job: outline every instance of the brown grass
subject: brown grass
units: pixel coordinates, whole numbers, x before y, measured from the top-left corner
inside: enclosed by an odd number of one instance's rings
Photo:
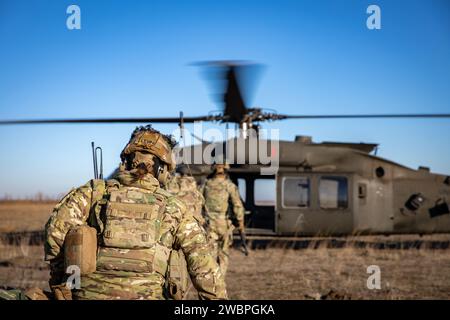
[[[226,280],[230,299],[308,299],[316,298],[387,299],[450,299],[450,250],[413,249],[409,250],[384,250],[348,247],[339,249],[331,249],[323,246],[315,249],[311,245],[308,249],[297,250],[278,248],[271,248],[264,250],[251,250],[248,258],[234,248],[231,252],[229,270]],[[43,261],[43,246],[29,245],[29,240],[25,237],[16,245],[0,243],[0,286],[9,286],[19,288],[39,287],[47,289],[48,267]],[[49,216],[54,205],[42,203],[36,204],[1,203],[0,208],[0,232],[41,230]],[[368,265],[378,265],[381,269],[381,290],[369,290],[365,284],[369,275],[366,271]],[[420,238],[431,240],[449,240],[449,235],[431,235]],[[391,240],[413,236],[390,236],[382,239]],[[195,289],[189,291],[189,298],[195,299]]]
[[[52,202],[40,202],[18,201],[8,201],[0,203],[0,232],[9,232],[28,231],[43,230],[44,226],[50,215],[56,203]]]
[[[250,256],[246,257],[236,250],[232,250],[230,268],[227,280],[230,297],[234,299],[301,299],[325,296],[332,290],[343,297],[357,299],[450,299],[450,250],[382,250],[347,248],[342,249],[315,249],[295,250],[271,249],[252,251]],[[369,290],[366,284],[368,276],[367,269],[368,265],[378,265],[381,270],[381,290]]]

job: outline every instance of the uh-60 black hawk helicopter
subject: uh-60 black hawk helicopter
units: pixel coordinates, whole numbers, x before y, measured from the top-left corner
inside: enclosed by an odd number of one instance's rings
[[[226,159],[230,164],[229,176],[239,187],[246,211],[246,225],[248,234],[271,235],[326,235],[426,233],[441,233],[450,232],[450,176],[431,173],[425,166],[415,170],[371,154],[378,144],[328,142],[314,143],[310,137],[297,136],[295,141],[265,140],[260,134],[260,122],[293,119],[421,118],[450,118],[450,114],[373,114],[351,115],[286,115],[257,108],[248,108],[243,95],[242,74],[249,65],[244,63],[228,62],[214,62],[208,64],[217,70],[226,84],[221,95],[224,108],[220,114],[185,118],[181,112],[180,117],[150,118],[73,119],[21,120],[0,121],[0,125],[27,124],[80,123],[174,123],[183,128],[185,123],[204,121],[237,124],[241,134],[226,141],[211,143],[202,140],[200,144],[186,146],[178,151],[184,163],[179,164],[177,170],[191,173],[200,184],[211,172],[211,161],[204,158],[194,159],[195,154],[210,153],[214,161]],[[268,170],[273,164],[266,161],[267,156],[276,161],[277,171]],[[266,148],[261,159],[261,145]]]

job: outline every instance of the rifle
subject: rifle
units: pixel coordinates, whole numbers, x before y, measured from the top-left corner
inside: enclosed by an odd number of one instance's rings
[[[246,236],[244,231],[240,229],[239,228],[239,233],[241,240],[241,250],[247,257],[249,253],[246,241]]]
[[[239,224],[234,214],[232,209],[233,205],[230,198],[228,200],[228,206],[227,213],[228,217],[232,220],[233,224],[233,225],[238,227],[238,230],[241,241],[241,249],[240,251],[244,253],[247,257],[249,253],[247,245],[246,236],[245,231],[240,229],[239,226]]]

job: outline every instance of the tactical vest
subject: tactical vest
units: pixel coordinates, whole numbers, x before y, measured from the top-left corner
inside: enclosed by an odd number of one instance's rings
[[[102,190],[105,190],[102,198],[97,203],[93,211],[95,218],[90,220],[90,224],[96,227],[99,233],[99,242],[97,258],[97,271],[121,271],[137,273],[151,273],[156,272],[165,277],[172,248],[162,243],[160,228],[165,209],[167,197],[158,192],[158,187],[155,191],[123,186],[113,179],[107,182],[106,188],[102,186],[101,180],[95,180],[93,199],[98,198]]]
[[[214,179],[208,181],[205,186],[204,189],[205,205],[209,212],[226,213],[228,208],[228,201],[229,197],[228,186],[229,181],[226,179],[222,180]]]
[[[164,194],[164,190],[158,189],[154,192],[147,190],[122,186],[115,180],[91,180],[92,192],[92,206],[89,218],[88,225],[97,229],[99,247],[94,249],[97,251],[96,271],[125,271],[135,273],[147,273],[156,272],[165,278],[165,290],[167,298],[178,300],[183,299],[188,290],[189,276],[185,258],[181,250],[173,250],[170,243],[162,244],[160,229],[168,194]],[[75,242],[76,252],[80,253],[80,243]],[[78,261],[86,256],[81,253],[79,257],[71,257]]]

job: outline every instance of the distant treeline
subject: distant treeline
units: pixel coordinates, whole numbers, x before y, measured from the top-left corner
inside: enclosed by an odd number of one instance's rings
[[[14,196],[11,195],[6,193],[2,196],[0,196],[0,202],[32,202],[51,203],[56,202],[60,200],[63,196],[63,194],[50,196],[52,195],[46,195],[41,192],[39,192],[34,195],[29,195],[20,197]]]

